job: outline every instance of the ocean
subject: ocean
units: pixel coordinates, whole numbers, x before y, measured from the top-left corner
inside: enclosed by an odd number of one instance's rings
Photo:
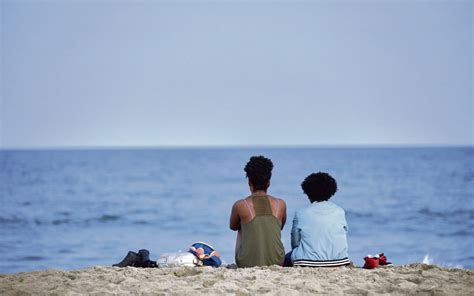
[[[148,249],[152,260],[165,252],[186,251],[194,241],[204,241],[214,246],[222,255],[225,262],[234,263],[235,232],[229,229],[229,216],[233,202],[250,194],[243,168],[251,155],[263,155],[272,159],[275,166],[269,194],[286,200],[288,220],[281,235],[286,251],[290,251],[290,230],[295,210],[310,204],[300,187],[302,180],[311,173],[321,171],[330,173],[338,182],[338,191],[331,200],[345,209],[349,227],[348,238],[350,259],[362,266],[364,255],[384,252],[392,263],[401,264],[424,261],[450,267],[474,268],[474,165],[474,147],[442,148],[257,148],[205,148],[62,150],[0,150],[0,274],[43,269],[76,269],[98,265],[109,265],[119,262],[129,250]]]

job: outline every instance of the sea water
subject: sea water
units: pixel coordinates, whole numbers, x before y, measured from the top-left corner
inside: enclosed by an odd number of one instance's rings
[[[286,250],[290,251],[290,230],[295,210],[310,204],[299,185],[309,173],[321,171],[330,173],[338,182],[338,191],[331,200],[345,209],[349,227],[348,238],[350,259],[360,266],[365,255],[384,252],[389,260],[397,264],[420,262],[429,258],[432,263],[455,267],[474,268],[474,210],[473,199],[474,177],[474,147],[459,148],[272,148],[148,149],[54,150],[0,150],[0,274],[50,268],[75,269],[98,265],[110,265],[121,260],[129,250],[148,249],[155,261],[160,253],[184,251],[195,241],[204,241],[214,246],[228,263],[234,262],[235,233],[229,229],[229,216],[233,202],[250,194],[243,169],[251,155],[266,155],[275,163],[269,194],[286,200],[288,219],[281,236]]]

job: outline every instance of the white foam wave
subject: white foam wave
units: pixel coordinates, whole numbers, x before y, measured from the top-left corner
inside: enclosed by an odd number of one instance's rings
[[[426,254],[423,259],[422,263],[425,264],[429,264],[429,265],[433,264],[434,261],[433,258],[430,257],[429,254]]]

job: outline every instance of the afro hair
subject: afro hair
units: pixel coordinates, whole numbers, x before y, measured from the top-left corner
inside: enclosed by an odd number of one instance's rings
[[[244,170],[249,181],[252,186],[253,186],[254,190],[268,190],[269,184],[272,174],[273,164],[271,160],[263,156],[252,156],[249,161],[245,166]]]
[[[301,186],[305,194],[307,195],[311,202],[317,202],[329,200],[337,191],[337,185],[336,181],[333,177],[326,173],[322,172],[317,172],[319,173],[314,173],[306,177],[304,181],[302,182]]]

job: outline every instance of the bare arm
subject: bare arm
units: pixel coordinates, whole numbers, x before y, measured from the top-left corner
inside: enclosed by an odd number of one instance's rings
[[[282,201],[282,209],[281,207],[282,215],[282,224],[281,229],[283,229],[285,225],[287,217],[287,209],[286,204],[284,200],[280,200]]]
[[[230,217],[230,221],[229,225],[230,229],[236,231],[240,229],[241,223],[240,217],[238,213],[238,205],[240,201],[236,201],[238,202],[235,202],[232,208],[231,214]]]

